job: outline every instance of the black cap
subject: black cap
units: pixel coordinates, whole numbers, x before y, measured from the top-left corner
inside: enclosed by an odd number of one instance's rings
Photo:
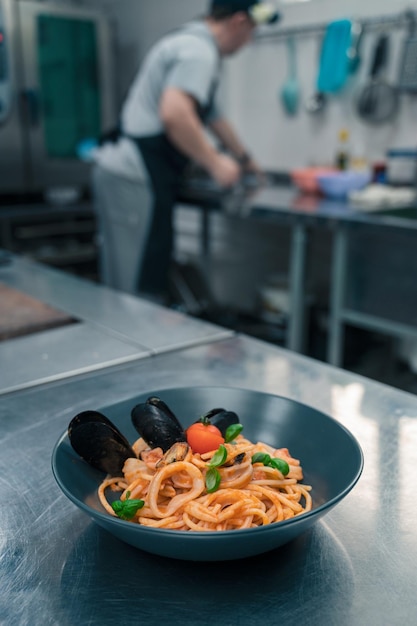
[[[243,11],[247,13],[256,25],[269,24],[275,23],[280,20],[281,16],[273,4],[256,0],[211,0],[211,8],[220,8],[227,9],[232,14],[236,12]]]

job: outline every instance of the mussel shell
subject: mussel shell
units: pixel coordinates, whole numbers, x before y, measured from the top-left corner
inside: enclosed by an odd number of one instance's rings
[[[128,441],[115,425],[105,416],[99,412],[90,410],[79,413],[72,419],[68,427],[68,434],[71,445],[78,455],[93,467],[113,476],[121,476],[123,466],[126,460],[136,456]]]
[[[225,412],[225,409],[223,408],[214,408],[212,409],[203,415],[203,418],[209,419],[211,423],[213,423],[212,420],[217,414]]]
[[[131,414],[132,423],[140,435],[151,448],[160,447],[165,453],[174,443],[186,441],[185,431],[175,415],[167,405],[160,399],[156,397],[150,397],[145,403],[141,403],[137,405],[132,409]]]
[[[211,410],[204,414],[203,419],[208,419],[210,423],[218,428],[223,436],[224,437],[226,433],[227,428],[231,425],[240,423],[238,415],[232,411],[228,411],[222,408],[216,408]],[[201,419],[197,421],[201,421]]]

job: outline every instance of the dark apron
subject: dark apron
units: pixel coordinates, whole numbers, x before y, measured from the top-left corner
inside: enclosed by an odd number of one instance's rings
[[[173,250],[174,233],[173,228],[173,208],[176,202],[181,181],[189,159],[172,144],[166,135],[162,133],[154,136],[138,137],[126,135],[135,142],[141,154],[148,173],[153,193],[153,206],[151,226],[144,253],[141,272],[138,281],[138,291],[151,294],[166,294],[169,286],[169,272]],[[207,105],[204,107],[198,106],[198,114],[203,124],[206,122],[214,101],[218,80],[212,83]]]
[[[139,291],[152,294],[167,293],[169,280],[169,270],[172,256],[174,235],[173,228],[173,207],[176,201],[179,185],[185,169],[188,163],[188,159],[172,146],[165,134],[155,136],[141,137],[132,137],[140,152],[148,173],[153,193],[153,205],[150,231],[148,236],[144,253],[138,287]]]

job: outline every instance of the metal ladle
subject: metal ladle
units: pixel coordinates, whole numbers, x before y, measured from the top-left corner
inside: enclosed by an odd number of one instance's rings
[[[285,111],[290,115],[295,115],[298,109],[300,93],[300,87],[297,79],[296,64],[296,60],[295,41],[294,37],[290,37],[287,41],[288,53],[288,62],[289,72],[288,77],[281,90],[281,98]]]

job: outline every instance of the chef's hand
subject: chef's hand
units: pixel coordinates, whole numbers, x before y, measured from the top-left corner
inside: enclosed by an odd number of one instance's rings
[[[214,158],[210,168],[210,174],[220,187],[228,188],[237,184],[242,173],[240,165],[232,158],[226,154],[222,153],[218,153],[215,158]]]
[[[240,161],[242,175],[249,174],[255,176],[259,185],[262,185],[266,183],[267,179],[265,172],[261,168],[258,164],[250,155],[246,155],[246,157]]]

